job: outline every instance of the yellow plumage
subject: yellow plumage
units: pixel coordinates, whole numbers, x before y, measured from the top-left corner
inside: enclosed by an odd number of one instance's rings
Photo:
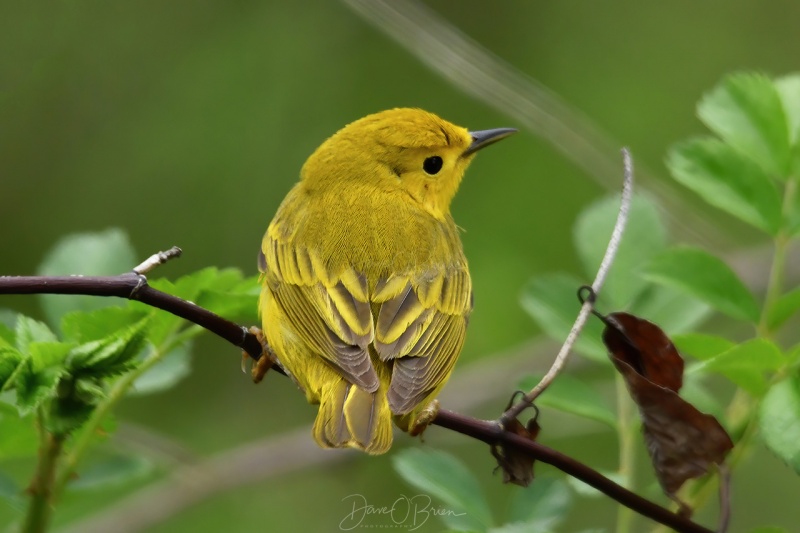
[[[263,239],[259,261],[263,284],[259,305],[264,334],[281,364],[305,393],[309,402],[320,405],[312,434],[322,447],[355,447],[374,454],[386,453],[392,443],[392,418],[403,430],[409,430],[446,382],[461,350],[472,302],[471,280],[457,229],[448,207],[476,150],[514,132],[510,128],[471,133],[420,109],[395,109],[367,116],[345,127],[323,143],[302,166],[301,179],[282,202]]]

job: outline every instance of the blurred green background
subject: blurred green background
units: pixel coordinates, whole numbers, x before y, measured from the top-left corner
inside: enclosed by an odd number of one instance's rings
[[[178,244],[185,255],[157,272],[171,278],[207,266],[233,266],[254,275],[257,246],[268,223],[310,151],[341,126],[368,113],[397,106],[420,106],[468,128],[519,127],[515,119],[465,95],[339,2],[158,2],[114,3],[78,0],[67,2],[0,2],[0,274],[32,274],[48,249],[65,233],[124,227],[142,257]],[[637,162],[667,181],[662,159],[670,143],[703,131],[693,112],[697,99],[730,70],[754,69],[777,75],[798,69],[800,4],[792,1],[554,2],[451,0],[425,3],[507,62],[546,85],[632,150]],[[520,287],[534,274],[562,270],[580,274],[570,235],[578,211],[607,192],[544,140],[525,131],[481,154],[469,171],[453,207],[472,269],[476,305],[460,369],[536,336],[538,330],[517,304]],[[125,401],[118,414],[119,423],[148,428],[149,438],[169,441],[151,447],[170,457],[166,465],[194,461],[311,423],[315,414],[289,381],[273,375],[256,387],[241,373],[237,351],[208,334],[196,348],[192,375],[167,393]],[[411,490],[391,469],[390,458],[343,455],[336,462],[300,468],[218,493],[147,530],[156,531],[336,531],[348,510],[343,498],[356,492],[380,506]],[[735,476],[734,532],[771,522],[792,526],[800,521],[795,502],[800,483],[764,451]],[[543,442],[609,470],[616,464],[615,436],[554,413],[544,420]],[[426,434],[426,446],[445,448],[468,460],[499,512],[515,487],[503,486],[485,446],[434,428]],[[129,484],[116,490],[75,492],[62,503],[56,515],[59,526],[98,511],[133,491]],[[618,506],[608,499],[582,501],[562,531],[612,526]],[[516,384],[509,381],[492,402],[469,412],[488,417],[499,412]],[[35,298],[6,297],[0,305],[38,316]],[[166,467],[140,478],[138,486],[159,479]],[[443,526],[433,518],[417,531],[439,531]],[[97,449],[127,445],[123,434]],[[0,526],[11,517],[9,509],[0,509]],[[397,446],[417,445],[402,436]],[[713,524],[711,510],[700,517]],[[309,452],[315,458],[338,454]]]

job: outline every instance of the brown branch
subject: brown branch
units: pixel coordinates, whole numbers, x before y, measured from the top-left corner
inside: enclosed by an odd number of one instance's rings
[[[135,300],[166,311],[201,326],[247,352],[254,360],[261,356],[262,348],[257,338],[246,329],[190,302],[155,289],[148,285],[144,276],[132,273],[116,276],[91,277],[71,276],[54,277],[38,276],[0,277],[0,294],[74,294],[100,296],[111,296]],[[588,466],[558,452],[504,430],[495,422],[480,420],[442,409],[432,423],[490,444],[504,443],[528,454],[536,460],[547,463],[586,483],[640,514],[668,526],[681,533],[712,533],[710,530],[672,512],[622,487]]]
[[[259,358],[263,350],[257,338],[245,328],[223,318],[216,314],[193,303],[150,287],[143,275],[132,272],[116,276],[0,276],[0,294],[64,294],[115,297],[139,301],[185,319],[206,329],[245,351],[255,360]],[[279,372],[283,373],[279,367],[273,367]]]

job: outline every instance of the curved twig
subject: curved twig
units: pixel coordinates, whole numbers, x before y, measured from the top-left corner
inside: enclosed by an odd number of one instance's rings
[[[631,155],[627,148],[622,149],[624,172],[624,179],[619,212],[604,256],[599,267],[594,281],[592,285],[592,297],[586,299],[583,303],[576,319],[561,349],[557,355],[550,369],[534,388],[524,396],[522,400],[511,406],[500,416],[499,422],[503,427],[507,427],[508,423],[513,420],[539,396],[552,382],[563,369],[578,337],[593,310],[595,299],[607,277],[621,243],[622,235],[626,226],[633,195],[633,163]]]

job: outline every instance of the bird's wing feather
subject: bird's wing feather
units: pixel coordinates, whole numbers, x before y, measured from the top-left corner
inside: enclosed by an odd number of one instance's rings
[[[376,321],[374,347],[382,360],[393,360],[392,379],[388,393],[389,405],[394,414],[405,414],[409,412],[444,381],[450,373],[463,345],[468,316],[472,307],[471,280],[465,264],[460,264],[450,268],[426,272],[423,276],[413,279],[395,277],[378,284],[373,296],[373,301],[381,304]]]
[[[368,295],[366,279],[351,270],[332,277],[329,272],[320,272],[322,267],[313,255],[303,248],[273,238],[268,234],[264,240],[259,264],[263,266],[265,282],[302,339],[317,353],[338,370],[345,379],[371,393],[379,388],[378,376],[370,360],[368,348],[374,337],[373,323]]]

